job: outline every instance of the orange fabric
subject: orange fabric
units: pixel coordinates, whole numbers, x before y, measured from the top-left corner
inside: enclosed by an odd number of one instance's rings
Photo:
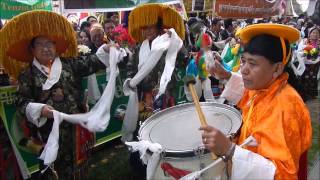
[[[283,73],[269,88],[262,90],[245,90],[244,96],[238,104],[238,107],[242,110],[243,124],[241,130],[240,136],[238,140],[238,144],[242,144],[245,139],[251,135],[258,141],[258,147],[244,147],[247,149],[259,154],[273,162],[277,168],[276,172],[275,179],[289,179],[291,180],[298,179],[297,175],[299,168],[299,160],[301,155],[310,147],[312,134],[311,123],[309,112],[303,101],[296,91],[287,83],[288,73]]]

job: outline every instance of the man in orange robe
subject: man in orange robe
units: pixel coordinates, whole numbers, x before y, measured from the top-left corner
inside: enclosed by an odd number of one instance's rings
[[[311,144],[312,131],[309,111],[300,96],[291,85],[288,84],[288,73],[285,72],[285,68],[291,56],[291,52],[290,43],[299,39],[299,32],[295,29],[284,25],[266,24],[259,24],[246,27],[242,31],[240,37],[242,42],[246,44],[244,53],[241,59],[241,74],[226,72],[217,60],[215,64],[210,70],[212,74],[219,78],[228,80],[225,90],[222,94],[223,97],[237,105],[242,111],[243,124],[241,128],[240,133],[235,145],[218,130],[209,126],[199,128],[204,131],[202,136],[205,147],[220,156],[223,156],[228,165],[232,162],[231,179],[298,179],[299,161],[302,154],[307,151]],[[237,146],[243,143],[251,135],[257,142],[257,146],[247,146],[243,147]]]

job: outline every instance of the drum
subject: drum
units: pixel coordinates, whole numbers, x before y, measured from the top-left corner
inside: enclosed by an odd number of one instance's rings
[[[153,143],[159,143],[164,150],[162,154],[161,159],[153,179],[178,179],[191,172],[200,170],[213,162],[213,161],[209,152],[204,150],[201,137],[200,122],[195,107],[193,103],[188,103],[166,109],[155,114],[146,120],[141,126],[139,130],[139,140],[147,140]],[[203,102],[205,103],[200,103],[208,124],[218,129],[226,135],[231,135],[236,134],[242,124],[240,112],[231,106],[209,102]],[[213,179],[218,178],[223,174],[224,168],[224,163],[222,162],[202,175],[202,179]]]

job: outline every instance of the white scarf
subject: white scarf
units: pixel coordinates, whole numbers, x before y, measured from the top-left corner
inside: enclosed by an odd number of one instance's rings
[[[34,58],[33,63],[33,65],[39,69],[43,74],[47,76],[47,80],[46,81],[42,86],[42,90],[48,90],[55,84],[59,81],[62,69],[62,65],[61,61],[59,57],[56,57],[53,62],[52,67],[51,65],[51,70],[48,70],[48,68],[40,64],[37,59]]]
[[[149,40],[144,40],[141,45],[140,47],[139,54],[139,59],[138,70],[140,70],[142,66],[147,61],[148,57],[149,54],[151,50],[149,42]]]
[[[139,54],[139,60],[138,71],[136,75],[131,79],[130,78],[125,81],[123,87],[123,91],[125,95],[129,96],[129,100],[122,128],[122,142],[130,141],[134,138],[132,135],[136,128],[138,117],[139,112],[138,107],[138,99],[136,87],[153,69],[159,61],[164,51],[168,50],[166,55],[165,62],[165,67],[160,80],[160,85],[158,94],[156,98],[165,93],[166,87],[171,79],[172,73],[175,67],[176,56],[178,52],[181,48],[183,44],[182,40],[178,36],[174,29],[170,29],[171,33],[171,37],[166,33],[158,37],[152,41],[151,51],[149,45],[149,41],[145,40],[142,44]]]
[[[193,172],[179,179],[182,180],[195,180],[200,178],[201,174],[217,165],[223,161],[221,157],[219,157],[219,158],[204,168],[198,171]],[[249,145],[250,146],[257,146],[257,142],[255,138],[253,136],[249,136],[240,146],[241,147]],[[218,178],[219,176],[215,179],[222,179],[220,178],[222,177]]]
[[[147,177],[146,176],[147,180],[148,180],[152,179],[155,173],[161,157],[161,153],[163,152],[163,149],[161,145],[157,143],[152,143],[148,141],[144,140],[136,142],[125,142],[131,152],[136,152],[138,151],[140,155],[140,158],[145,165],[147,165],[146,173]],[[148,151],[152,151],[152,155],[149,155]]]
[[[147,180],[154,178],[154,175],[161,159],[161,153],[162,153],[164,149],[163,148],[160,144],[156,143],[152,143],[148,141],[144,140],[140,140],[142,141],[134,142],[125,142],[125,143],[129,148],[130,151],[134,152],[138,151],[140,155],[140,159],[141,159],[143,163],[147,165]],[[220,158],[216,160],[204,168],[198,171],[193,172],[181,178],[180,180],[195,180],[200,178],[201,174],[205,173],[207,171],[220,163],[222,163],[222,159],[220,156]],[[240,146],[240,147],[247,146],[257,146],[257,142],[255,138],[253,136],[249,136]],[[150,155],[146,152],[148,151],[152,152],[152,155]],[[222,178],[218,178],[219,176],[215,178],[216,179],[220,179]]]
[[[86,113],[80,114],[76,114],[70,115],[60,112],[53,110],[54,118],[53,126],[46,145],[45,145],[44,149],[39,158],[43,160],[45,165],[49,166],[50,164],[54,162],[57,156],[59,145],[59,126],[62,121],[65,120],[68,122],[75,124],[79,124],[85,128],[92,132],[100,132],[104,131],[107,127],[109,123],[110,117],[110,110],[114,95],[115,92],[116,78],[119,73],[118,69],[117,64],[126,54],[123,49],[119,50],[111,46],[110,51],[110,65],[111,73],[109,81],[100,99],[90,111]]]

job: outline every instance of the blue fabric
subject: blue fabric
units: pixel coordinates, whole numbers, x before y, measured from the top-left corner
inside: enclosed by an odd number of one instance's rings
[[[190,63],[187,65],[186,71],[186,75],[194,75],[192,76],[197,77],[198,73],[198,71],[196,63],[194,59],[192,59],[188,62]]]

